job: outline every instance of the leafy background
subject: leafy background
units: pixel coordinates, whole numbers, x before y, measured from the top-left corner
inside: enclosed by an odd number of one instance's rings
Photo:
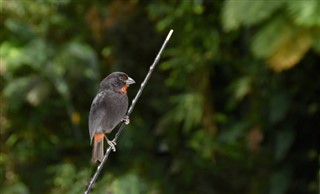
[[[131,122],[119,139],[117,152],[111,154],[92,193],[148,193],[152,194],[169,193],[221,193],[225,194],[238,193],[254,194],[259,193],[279,194],[290,193],[316,193],[318,189],[317,172],[319,168],[318,158],[320,115],[320,65],[320,2],[316,0],[226,0],[222,1],[200,0],[160,0],[156,1],[128,0],[109,1],[105,0],[1,0],[1,69],[1,118],[0,192],[8,194],[49,193],[82,193],[96,168],[90,161],[91,153],[87,125],[88,112],[100,80],[113,71],[125,71],[139,83],[129,88],[129,98],[133,98],[168,31],[174,28],[174,33],[162,58],[131,116]]]

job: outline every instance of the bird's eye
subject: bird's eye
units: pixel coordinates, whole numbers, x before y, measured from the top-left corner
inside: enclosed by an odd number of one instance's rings
[[[127,80],[127,77],[123,75],[124,76],[120,76],[119,79],[123,81]]]

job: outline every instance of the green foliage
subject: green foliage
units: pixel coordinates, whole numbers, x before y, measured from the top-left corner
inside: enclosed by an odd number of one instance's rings
[[[263,0],[254,1],[250,0],[227,0],[224,4],[222,17],[224,28],[227,31],[234,30],[240,27],[241,25],[248,26],[254,25],[271,17],[273,13],[278,9],[284,4],[284,0],[273,1]]]
[[[247,1],[227,0],[222,13],[222,20],[225,31],[237,30],[241,26],[251,27],[262,22],[266,23],[265,27],[258,29],[254,36],[252,43],[252,51],[257,57],[266,59],[273,70],[279,72],[290,68],[297,64],[303,57],[313,44],[317,44],[314,38],[319,34],[320,18],[319,10],[320,4],[318,0],[302,1],[292,1],[288,0],[272,1],[263,0],[255,1],[245,0]],[[315,33],[310,33],[310,31],[315,31]],[[278,36],[274,36],[274,34],[278,34]]]
[[[50,166],[47,170],[52,176],[52,182],[53,188],[50,193],[68,193],[72,194],[81,193],[83,192],[83,184],[87,181],[87,177],[90,176],[90,172],[86,169],[82,170],[78,169],[77,171],[76,167],[72,164],[68,163],[63,163],[63,164],[55,166]],[[72,185],[72,187],[69,186]]]
[[[319,26],[320,24],[320,12],[319,14],[320,5],[319,1],[315,0],[309,0],[308,2],[298,1],[288,1],[287,6],[288,11],[291,16],[296,24],[300,26],[309,27]]]
[[[0,154],[0,193],[82,193],[97,166],[90,163],[91,150],[87,126],[88,111],[101,79],[112,71],[125,71],[139,83],[142,81],[162,42],[169,29],[174,28],[174,33],[157,68],[152,76],[131,116],[131,123],[119,139],[117,152],[111,154],[91,193],[149,193],[153,194],[170,193],[270,193],[274,194],[295,193],[315,193],[317,189],[316,177],[319,116],[319,54],[320,50],[319,13],[319,0],[299,1],[284,0],[274,1],[261,0],[189,1],[123,1],[19,0],[2,0],[1,5],[0,73],[1,77]],[[128,95],[131,100],[140,85],[129,87]]]

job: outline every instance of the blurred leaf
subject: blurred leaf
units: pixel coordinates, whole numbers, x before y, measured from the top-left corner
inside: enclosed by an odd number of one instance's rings
[[[313,45],[314,50],[318,53],[320,53],[320,29],[318,30],[317,30],[314,36],[314,40]]]
[[[214,142],[213,138],[208,135],[203,129],[201,130],[202,129],[198,130],[192,135],[192,137],[189,142],[191,148],[192,148],[204,158],[207,159],[211,158],[213,154]]]
[[[275,159],[278,161],[279,161],[283,160],[286,156],[295,138],[295,134],[293,131],[286,129],[287,130],[282,130],[277,132],[276,135]]]
[[[287,169],[284,170],[278,171],[273,174],[271,178],[270,185],[270,189],[269,193],[272,194],[283,194],[287,193],[287,190],[290,179],[290,175]]]
[[[198,103],[200,103],[201,99],[196,99],[197,97],[192,94],[185,94],[183,95],[175,96],[171,99],[174,103],[174,109],[164,115],[158,125],[158,130],[162,131],[165,130],[173,124],[182,124],[184,132],[187,133],[194,127],[200,124],[201,120],[202,110],[201,106],[203,105]]]
[[[1,60],[1,66],[5,66],[6,70],[7,68],[8,73],[13,73],[11,72],[16,70],[16,69],[21,67],[22,64],[23,66],[25,59],[25,57],[22,52],[22,49],[9,42],[2,42],[0,46],[0,50],[1,56],[0,54]]]
[[[232,143],[236,142],[239,138],[243,137],[245,131],[249,128],[249,124],[246,122],[240,122],[242,123],[237,123],[237,125],[235,125],[224,130],[217,136],[217,141],[219,141],[223,143]]]
[[[295,30],[293,26],[288,25],[287,21],[281,19],[274,21],[270,22],[267,26],[259,31],[255,36],[252,43],[252,51],[257,57],[261,57],[267,59],[269,65],[274,71],[279,72],[290,68],[297,64],[311,47],[312,39],[309,31],[303,29],[299,31]]]
[[[222,15],[222,22],[224,26],[224,30],[229,31],[234,30],[240,27],[241,25],[248,26],[255,24],[264,20],[271,16],[274,11],[283,5],[284,1],[283,0],[273,1],[261,0],[257,1],[247,0],[227,0],[224,4]]]
[[[22,51],[24,56],[24,63],[29,65],[33,68],[38,71],[39,71],[46,67],[45,66],[49,57],[49,56],[53,54],[53,51],[47,43],[41,38],[36,38],[26,44]]]
[[[6,142],[7,146],[9,147],[13,147],[16,142],[18,141],[18,138],[17,134],[13,134],[9,136]]]
[[[252,43],[252,51],[257,57],[264,58],[268,57],[272,52],[274,50],[278,47],[281,42],[281,41],[286,40],[289,35],[290,31],[290,26],[288,26],[287,22],[282,18],[277,18],[268,23],[264,26],[257,32],[253,38]]]
[[[81,62],[86,64],[90,66],[96,67],[97,63],[96,58],[96,56],[93,50],[89,46],[79,42],[69,42],[71,43],[67,45],[66,52],[76,58],[81,59]]]
[[[310,49],[312,42],[312,38],[309,33],[308,31],[303,31],[292,35],[291,37],[284,41],[283,41],[281,45],[277,48],[271,52],[268,61],[269,65],[274,71],[279,72],[292,68],[295,65],[302,59],[306,52]]]
[[[58,69],[60,70],[55,72],[60,76],[66,73],[68,73],[70,77],[74,79],[81,78],[84,76],[87,78],[95,80],[99,77],[97,57],[90,46],[80,42],[75,41],[71,41],[58,53],[54,59],[54,65],[50,67],[50,71],[52,67],[52,71]],[[49,73],[51,72],[46,72]]]
[[[75,167],[71,164],[66,163],[64,164],[59,166],[59,168],[54,169],[54,171],[56,174],[56,176],[53,183],[55,185],[59,188],[63,189],[67,189],[68,188],[72,185],[73,185],[73,178],[76,173],[76,171]]]
[[[196,93],[187,93],[189,94],[185,94],[174,97],[173,100],[177,105],[174,112],[174,119],[178,122],[182,122],[185,130],[186,132],[190,130],[191,130],[191,128],[199,124],[201,120],[202,116],[203,112],[202,114],[203,99],[201,95]]]
[[[251,90],[251,78],[249,77],[242,77],[237,80],[230,86],[230,90],[234,92],[234,96],[237,101],[242,100],[245,96],[249,94]]]
[[[23,21],[14,18],[10,18],[5,21],[5,25],[11,32],[11,33],[15,34],[21,39],[26,41],[29,40],[35,36],[34,32],[32,30],[31,26],[26,23]],[[16,6],[12,6],[12,7],[16,7],[17,5]],[[7,2],[9,1],[4,1]]]
[[[26,98],[28,102],[34,106],[36,106],[40,104],[47,96],[48,98],[48,96],[50,92],[50,85],[46,82],[44,80],[40,80],[38,81],[37,81],[27,94]]]
[[[0,189],[1,194],[2,193],[9,194],[28,194],[30,193],[26,185],[21,182],[16,182],[12,185],[9,186],[11,187],[4,187]]]
[[[111,183],[111,189],[108,191],[117,194],[129,194],[127,193],[134,194],[147,193],[148,189],[148,186],[146,182],[140,178],[135,174],[128,174],[118,178]]]
[[[26,97],[28,93],[34,86],[39,80],[39,77],[38,77],[34,75],[29,75],[31,76],[22,77],[11,81],[4,89],[4,94],[5,96],[8,100],[9,104],[9,108],[16,109],[26,100]]]
[[[219,112],[215,112],[214,115],[214,121],[217,123],[224,123],[224,124],[228,122],[228,116],[225,114]]]
[[[82,170],[76,169],[76,168],[73,164],[67,163],[63,163],[58,165],[53,166],[49,166],[47,170],[53,177],[53,183],[52,183],[54,186],[53,190],[49,193],[55,194],[64,193],[73,194],[80,193],[84,191],[86,182],[88,178],[90,175],[90,171],[87,169],[80,169]]]
[[[289,106],[290,100],[289,102],[288,96],[284,93],[279,93],[275,95],[269,100],[271,100],[270,109],[270,122],[272,123],[276,123],[281,121],[282,120],[283,120],[287,113]]]
[[[288,11],[291,15],[297,25],[305,26],[307,27],[320,26],[320,12],[319,14],[320,6],[320,2],[317,0],[309,0],[307,1],[288,1]]]

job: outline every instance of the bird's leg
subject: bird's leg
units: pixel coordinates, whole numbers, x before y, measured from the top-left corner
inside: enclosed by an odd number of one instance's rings
[[[121,120],[124,121],[124,122],[127,126],[130,122],[129,116],[127,115]]]
[[[106,135],[104,136],[108,144],[111,148],[114,153],[116,151],[116,147],[115,149],[116,144],[115,139],[110,141],[107,137]]]

